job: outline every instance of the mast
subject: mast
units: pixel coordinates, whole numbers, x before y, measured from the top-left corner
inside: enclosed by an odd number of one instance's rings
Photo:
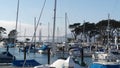
[[[50,39],[50,23],[48,21],[48,42],[51,42],[49,41]]]
[[[18,21],[19,9],[19,0],[18,0],[17,7],[16,20],[16,24],[15,28],[16,32],[14,40],[14,45],[16,43],[17,35],[17,29]]]
[[[17,32],[18,19],[19,11],[19,0],[18,1],[17,5],[17,9],[16,20],[16,27],[15,28]]]
[[[117,29],[115,29],[114,33],[115,37],[114,40],[115,46],[117,47],[117,51],[119,48],[118,45],[119,47],[117,40],[119,39],[117,37],[118,33]]]
[[[26,42],[26,29],[25,27],[24,34],[24,39]]]
[[[107,49],[110,43],[109,34],[110,36],[110,14],[108,14],[108,24],[107,28],[108,36],[108,41],[106,47]]]
[[[53,20],[53,40],[52,39],[53,47],[55,47],[55,29],[56,28],[55,25],[56,25],[56,5],[57,5],[57,0],[55,0],[55,5],[54,5],[54,20]],[[55,50],[54,48],[53,50]],[[53,51],[54,52],[54,51]],[[54,54],[54,53],[53,53]]]
[[[34,19],[34,32],[36,29],[36,16]],[[36,31],[34,34],[34,44],[35,46],[36,38]]]
[[[34,37],[34,43],[33,41],[34,45],[33,43],[34,50],[34,54],[35,54],[35,50],[36,42],[36,28],[37,30],[36,25],[36,16],[34,19],[34,32],[35,30]]]
[[[65,13],[65,45],[67,41],[66,42],[67,38],[67,13]]]
[[[39,42],[43,41],[42,40],[42,26],[41,28],[42,23],[40,23],[40,27],[39,34]]]
[[[55,0],[54,10],[54,14],[53,27],[53,41],[52,41],[54,45],[55,41],[55,31],[56,25],[55,27],[56,23],[56,10],[57,0]]]
[[[110,31],[110,14],[108,14],[108,34]],[[108,45],[110,42],[109,37],[109,33],[108,36]]]
[[[63,52],[62,57],[65,58],[64,56],[65,52],[64,54],[66,48],[65,48],[67,44],[67,13],[65,13],[65,41],[63,45]]]
[[[61,42],[59,40],[59,27],[57,27],[57,43]]]
[[[84,22],[83,29],[83,37],[84,35],[83,40],[83,46],[85,43],[85,28],[86,28],[85,24],[85,20],[82,22]]]

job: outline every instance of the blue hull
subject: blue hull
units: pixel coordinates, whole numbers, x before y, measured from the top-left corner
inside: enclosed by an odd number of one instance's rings
[[[118,65],[106,65],[94,63],[95,64],[91,64],[90,68],[120,68],[120,67],[119,63]]]
[[[38,61],[32,60],[25,60],[27,61],[21,60],[16,60],[14,61],[13,61],[12,65],[16,67],[32,67],[40,65],[40,63],[36,62]]]

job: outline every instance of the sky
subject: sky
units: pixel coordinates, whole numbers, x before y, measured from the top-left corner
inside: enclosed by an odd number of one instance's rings
[[[110,14],[110,18],[113,19],[120,21],[120,2],[119,0],[57,0],[56,21],[56,34],[59,36],[63,36],[65,33],[65,13],[67,13],[67,18],[68,24],[79,23],[83,23],[84,20],[92,23],[96,23],[100,21],[100,20],[107,19],[108,12]],[[19,35],[27,35],[32,36],[34,31],[34,18],[36,17],[37,22],[39,17],[39,16],[45,0],[20,0],[19,7],[18,25],[18,29]],[[17,8],[17,0],[0,0],[0,26],[6,28],[8,34],[11,30],[15,29],[16,14]],[[52,37],[52,32],[54,12],[54,1],[56,0],[46,0],[46,3],[40,20],[41,26],[40,25],[37,31],[37,35],[39,35],[39,30],[42,29],[42,35],[47,36],[48,34],[48,22],[50,25],[50,29],[49,27],[50,34]],[[59,32],[57,32],[57,28],[59,28]],[[68,33],[70,32],[68,28]]]

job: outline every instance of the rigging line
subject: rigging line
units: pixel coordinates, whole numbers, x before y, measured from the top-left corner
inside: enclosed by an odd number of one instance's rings
[[[37,24],[35,28],[35,30],[31,41],[33,41],[35,34],[39,24],[41,23],[39,22],[41,19],[42,15],[46,2],[46,0],[45,0],[40,14]],[[26,62],[26,61],[25,59],[23,66],[24,68],[24,66]],[[28,52],[29,52],[31,47],[30,45]]]
[[[39,17],[35,28],[34,35],[33,36],[34,36],[36,32],[39,24],[40,24],[40,22],[42,15],[46,2],[46,0],[45,0],[43,6]],[[32,42],[33,40],[34,37],[32,37]]]
[[[40,23],[40,22],[42,15],[46,2],[46,0],[45,0],[41,11],[40,14],[39,18],[36,25],[34,33],[32,37],[32,40],[31,41],[35,40],[34,39],[34,37],[36,33],[38,26]],[[29,52],[31,47],[30,45],[28,52]]]

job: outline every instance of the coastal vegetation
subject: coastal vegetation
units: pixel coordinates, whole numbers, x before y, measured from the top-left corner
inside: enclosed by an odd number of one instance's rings
[[[71,33],[72,33],[74,37],[72,38],[68,38],[69,43],[71,40],[78,40],[78,39],[82,41],[84,41],[81,39],[83,38],[78,38],[79,34],[81,37],[84,36],[85,38],[89,37],[89,41],[91,41],[92,38],[95,38],[97,42],[101,42],[102,44],[106,44],[107,42],[107,38],[108,32],[107,27],[108,29],[108,20],[102,20],[96,23],[86,22],[82,23],[84,24],[80,23],[74,23],[69,25],[68,27],[71,31]],[[115,19],[110,19],[109,22],[109,27],[110,25],[109,31],[110,29],[109,34],[109,36],[111,40],[111,42],[113,42],[114,36],[117,35],[118,36],[118,40],[119,39],[120,37],[119,38],[120,26],[120,21],[114,20]],[[6,39],[8,43],[9,42],[13,43],[17,41],[16,36],[17,38],[17,31],[15,29],[10,31],[7,36],[9,37],[5,37],[2,35],[7,34],[6,31],[7,31],[5,27],[0,27],[0,41],[5,41]],[[116,34],[115,33],[116,31]],[[118,41],[120,40],[117,41],[120,42]]]
[[[89,37],[89,41],[91,41],[91,38],[94,38],[92,37],[97,38],[95,39],[103,44],[106,44],[107,43],[107,39],[108,33],[109,33],[109,37],[111,40],[112,43],[115,36],[116,34],[119,39],[120,37],[119,38],[120,34],[119,36],[120,28],[120,21],[114,20],[115,19],[110,19],[109,22],[109,32],[108,31],[107,28],[108,30],[108,20],[102,20],[96,23],[84,22],[83,24],[79,23],[70,24],[69,27],[69,28],[71,31],[71,32],[74,36],[75,37],[70,39],[69,37],[69,41],[73,40],[77,40],[78,38],[76,37],[80,35],[83,36],[83,34],[85,38],[88,37]],[[79,39],[82,41],[84,40]],[[87,40],[86,38],[85,42]],[[118,41],[119,43],[119,40]]]

